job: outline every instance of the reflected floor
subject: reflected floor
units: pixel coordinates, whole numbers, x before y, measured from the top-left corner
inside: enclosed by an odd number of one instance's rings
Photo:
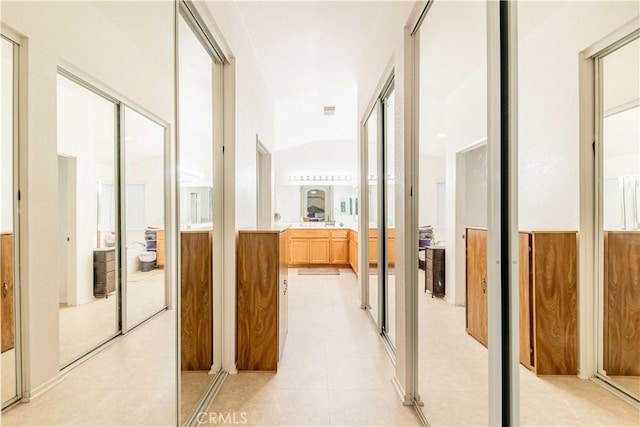
[[[396,304],[395,299],[396,299],[395,286],[395,268],[393,268],[388,276],[388,298],[387,309],[389,314],[388,321],[389,322],[387,335],[394,346],[396,345],[395,332],[396,328],[395,327]],[[372,307],[372,316],[377,323],[377,311],[374,315],[373,310],[377,310],[378,302],[378,279],[377,270],[375,267],[371,267],[370,271],[369,282],[370,301],[377,301],[371,305]]]
[[[64,375],[63,381],[29,403],[20,403],[2,414],[2,425],[7,426],[91,426],[95,425],[110,426],[165,426],[176,425],[176,355],[175,312],[169,309],[112,344],[96,355]]]
[[[17,393],[15,361],[15,348],[6,351],[1,354],[2,389],[2,402],[5,402],[15,397]]]
[[[475,426],[488,425],[488,350],[465,331],[465,308],[454,306],[439,298],[432,298],[430,293],[424,293],[421,288],[419,299],[419,393],[424,404],[423,410],[431,426]],[[521,365],[520,370],[521,425],[530,426],[636,426],[640,424],[640,411],[594,382],[571,376],[555,376],[537,377]],[[424,271],[419,270],[419,283],[424,284]]]
[[[116,316],[117,294],[113,293],[107,298],[96,298],[87,303],[76,306],[60,305],[60,366],[65,365],[87,352],[116,334],[118,330]],[[159,310],[164,306],[165,297],[164,282],[164,270],[157,269],[147,273],[137,272],[131,277],[136,281],[128,281],[128,326],[133,326]]]
[[[609,379],[623,388],[627,391],[640,398],[640,376],[611,376]]]
[[[289,269],[289,331],[278,373],[242,373],[228,376],[211,407],[206,422],[213,425],[215,417],[220,424],[233,424],[234,417],[237,422],[247,419],[245,425],[313,426],[421,426],[413,408],[403,405],[392,383],[394,368],[380,338],[375,332],[368,314],[360,308],[359,286],[355,274],[349,269],[340,269],[340,276],[298,276],[296,269]]]
[[[210,375],[208,371],[181,371],[181,426],[187,420],[208,388],[215,375]]]

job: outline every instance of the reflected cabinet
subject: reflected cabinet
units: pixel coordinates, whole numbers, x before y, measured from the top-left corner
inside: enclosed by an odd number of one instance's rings
[[[640,231],[606,231],[604,236],[604,353],[603,368],[608,376],[640,376]]]
[[[278,363],[281,358],[288,329],[288,240],[287,231],[271,229],[269,230],[244,230],[239,232],[237,266],[237,346],[238,370],[277,371]]]
[[[573,375],[577,373],[577,232],[553,232],[534,231],[519,233],[519,277],[520,363],[539,375]],[[466,234],[466,328],[468,333],[484,345],[488,346],[488,313],[487,294],[490,290],[487,279],[487,238],[485,229],[468,228]]]

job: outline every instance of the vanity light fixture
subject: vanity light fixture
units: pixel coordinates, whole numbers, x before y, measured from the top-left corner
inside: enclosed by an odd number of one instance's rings
[[[300,181],[352,181],[352,175],[289,175],[287,179],[291,182]]]

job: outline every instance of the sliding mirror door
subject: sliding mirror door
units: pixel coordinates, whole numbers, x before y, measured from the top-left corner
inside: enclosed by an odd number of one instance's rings
[[[120,330],[119,311],[119,290],[117,250],[118,240],[116,233],[118,220],[116,200],[116,151],[119,107],[114,101],[59,73],[57,82],[58,96],[58,263],[57,281],[59,289],[59,365],[64,367],[118,334]]]
[[[165,252],[165,128],[152,120],[128,107],[124,107],[124,204],[125,255],[126,299],[126,325],[129,329],[162,310],[166,307]]]
[[[368,303],[369,311],[376,326],[380,329],[379,316],[380,299],[379,284],[379,276],[377,267],[378,251],[377,236],[380,218],[379,208],[378,183],[378,163],[379,159],[378,152],[379,131],[378,112],[379,105],[377,103],[365,124],[366,138],[366,159],[368,186],[368,204],[369,206],[368,217],[369,222],[367,226],[368,240],[369,245],[368,266],[363,266],[363,272],[368,271]]]
[[[639,86],[640,39],[636,38],[597,60],[600,99],[597,119],[601,130],[601,148],[598,152],[598,174],[596,178],[600,189],[597,199],[600,216],[598,241],[600,314],[599,329],[599,375],[636,399],[640,399],[640,289],[640,94]]]
[[[384,299],[384,332],[394,348],[396,344],[396,336],[395,319],[396,313],[395,290],[395,163],[395,126],[394,87],[392,83],[383,96],[383,121],[384,143],[382,149],[383,154],[382,171],[379,175],[384,186],[383,204],[384,220],[379,229],[383,234],[378,237],[384,240],[383,255],[379,264],[384,267],[384,274],[382,283]]]
[[[17,211],[14,203],[16,191],[16,146],[16,98],[17,76],[15,72],[18,46],[4,37],[0,39],[1,47],[1,113],[2,120],[0,144],[0,282],[1,303],[0,312],[2,384],[2,408],[18,399],[20,392],[20,383],[18,327],[18,300],[17,260],[18,248]]]
[[[223,61],[212,44],[213,36],[204,33],[203,26],[194,5],[190,3],[181,3],[178,27],[179,48],[178,61],[178,148],[180,281],[181,351],[180,357],[181,381],[181,424],[195,422],[197,408],[204,403],[221,371],[221,351],[222,312],[221,308],[222,282],[222,206],[221,202],[222,174],[221,110],[222,106],[222,73]]]

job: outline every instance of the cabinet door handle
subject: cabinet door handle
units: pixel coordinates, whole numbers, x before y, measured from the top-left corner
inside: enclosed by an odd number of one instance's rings
[[[3,292],[4,296],[8,295],[8,283],[3,283]]]
[[[487,287],[486,278],[482,278],[481,281],[481,286],[483,294],[486,293],[486,292]]]

